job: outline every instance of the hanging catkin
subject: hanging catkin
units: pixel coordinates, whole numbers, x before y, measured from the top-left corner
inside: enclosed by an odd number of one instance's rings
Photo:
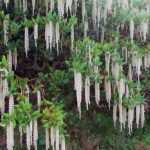
[[[53,127],[51,127],[50,132],[50,137],[51,145],[54,150],[55,147],[55,128]]]
[[[144,59],[144,66],[145,70],[149,68],[150,68],[150,52],[146,53],[145,52]]]
[[[81,116],[81,108],[82,94],[82,74],[79,72],[74,71],[74,81],[75,81],[74,85],[76,92],[77,101],[77,105],[79,113],[80,118]]]
[[[7,136],[6,134],[7,140],[7,150],[13,150],[14,142],[14,129],[13,124],[11,121],[7,126],[6,133],[7,131]]]
[[[116,127],[117,115],[117,104],[114,104],[113,107],[113,117],[114,127]]]
[[[23,0],[23,12],[25,13],[27,10],[27,0]]]
[[[106,3],[107,11],[110,12],[112,11],[113,0],[106,0]]]
[[[12,71],[12,67],[13,59],[12,61],[13,57],[12,59],[12,54],[11,50],[9,50],[8,55],[8,65],[9,71]]]
[[[106,76],[105,78],[105,82],[104,80],[105,87],[106,99],[109,106],[109,110],[110,109],[110,105],[111,97],[111,84],[110,80],[106,79]]]
[[[131,80],[132,80],[132,66],[133,65],[129,64],[128,73],[128,79]]]
[[[34,36],[35,46],[37,47],[38,34],[38,24],[36,22],[34,25]]]
[[[138,82],[141,74],[142,58],[140,56],[139,57],[137,53],[133,53],[132,58],[132,66],[135,67],[136,74],[137,74],[138,80]]]
[[[65,4],[65,0],[57,0],[58,10],[59,17],[60,15],[62,17],[64,14]]]
[[[119,100],[122,104],[122,98],[125,93],[125,82],[123,78],[121,78],[118,83],[117,87],[118,87]]]
[[[118,104],[119,112],[119,119],[120,125],[120,129],[122,132],[123,119],[123,114],[122,103],[120,103]]]
[[[123,124],[124,129],[125,128],[127,119],[127,109],[124,107],[122,107],[122,112]]]
[[[96,81],[95,82],[95,100],[97,105],[99,105],[100,99],[100,83]],[[99,74],[99,70],[98,66],[94,66],[94,71],[97,76]]]
[[[90,80],[89,76],[86,76],[85,81],[85,96],[86,108],[88,111],[88,107],[90,104]]]
[[[86,11],[85,0],[82,0],[82,21],[84,22],[85,21]]]
[[[130,21],[130,38],[132,43],[133,43],[134,33],[134,22],[132,18]]]
[[[61,149],[59,150],[66,150],[65,138],[62,136],[61,139]]]
[[[50,49],[51,50],[53,45],[54,35],[55,31],[54,33],[54,27],[52,21],[48,21],[50,22],[46,24],[45,27],[45,35],[46,45],[46,49]]]
[[[27,98],[27,102],[29,102],[30,90],[29,86],[28,85],[27,83],[26,86],[26,92],[25,90]]]
[[[74,10],[74,14],[76,14],[78,5],[78,0],[74,0],[74,7],[73,5]]]
[[[137,129],[139,127],[140,119],[140,105],[137,105],[135,109],[136,109],[136,121]]]
[[[48,150],[50,146],[49,139],[49,129],[47,127],[45,130],[45,140],[46,150]]]
[[[6,6],[7,9],[9,2],[9,1],[10,0],[4,0],[4,2]]]
[[[9,23],[8,18],[5,18],[3,22],[3,26],[4,34],[4,44],[7,45],[8,41],[8,27]],[[8,15],[8,17],[9,17],[9,16]]]
[[[2,114],[4,113],[5,109],[5,97],[7,96],[8,92],[8,82],[6,78],[4,78],[8,73],[6,69],[0,69],[0,110]]]
[[[125,86],[125,95],[127,99],[129,96],[129,88],[127,83]]]
[[[19,127],[20,139],[20,144],[22,147],[22,141],[23,137],[22,139],[23,135],[23,131],[22,127]]]
[[[17,67],[17,50],[15,50],[12,55],[12,61],[15,71]]]
[[[71,49],[73,52],[74,46],[74,25],[72,25],[71,28]]]
[[[7,134],[7,149],[9,150],[13,150],[14,142],[14,131],[13,122],[12,124],[11,120],[7,126],[7,132],[6,130]],[[11,115],[13,113],[14,107],[14,99],[13,95],[10,95],[9,100],[9,114]]]
[[[108,76],[110,72],[109,70],[111,69],[109,69],[110,67],[110,53],[108,52],[106,53],[105,54],[105,66]]]
[[[38,125],[37,120],[36,118],[33,122],[33,141],[34,149],[37,150],[37,146],[38,134]]]
[[[31,145],[31,141],[29,140],[31,140],[30,131],[30,126],[28,124],[26,127],[26,141],[27,149],[30,150]]]
[[[56,132],[56,140],[55,138],[56,144],[56,150],[59,150],[60,139],[59,132],[59,128],[57,126],[55,130]]]
[[[37,92],[37,101],[38,109],[40,109],[41,103],[41,93],[39,89]]]
[[[49,25],[50,24],[46,23],[45,28],[45,37],[46,45],[46,49],[49,49],[49,31],[50,33],[49,29]]]
[[[55,7],[54,8],[55,4],[55,0],[50,0],[50,5],[51,3],[50,8],[50,10],[53,11]]]
[[[55,37],[56,39],[55,40],[56,42],[57,54],[59,54],[59,48],[60,34],[59,27],[59,23],[57,21],[56,25],[55,30],[56,28],[56,33]]]
[[[29,125],[30,131],[30,144],[31,146],[33,142],[32,138],[33,140],[33,121],[31,120]]]
[[[32,0],[32,13],[34,16],[35,6],[36,0]]]
[[[128,124],[129,134],[131,134],[132,130],[133,123],[134,117],[134,108],[129,108],[128,111]]]
[[[100,27],[101,15],[101,6],[99,0],[97,3],[97,23],[99,29]]]
[[[46,13],[47,15],[48,11],[49,0],[45,0],[45,3]]]
[[[149,25],[148,22],[142,22],[140,28],[141,37],[144,42],[146,41],[149,29]]]
[[[125,63],[129,62],[128,61],[128,51],[126,47],[122,47],[122,55],[124,59]]]
[[[140,111],[141,117],[141,127],[143,128],[144,127],[145,117],[145,113],[144,104],[141,104],[141,113]]]
[[[88,21],[84,21],[84,37],[87,37],[88,27]]]
[[[73,0],[66,0],[66,11],[68,14],[69,10],[71,14],[72,10],[71,12],[72,9],[72,6]]]
[[[24,35],[24,39],[25,51],[26,56],[28,56],[29,46],[29,34],[28,27],[25,27]]]
[[[96,26],[97,22],[97,7],[98,9],[97,4],[97,0],[93,0],[93,2],[92,6],[93,4],[92,9],[92,17],[94,28]]]
[[[116,63],[115,58],[112,58],[112,62],[111,67],[112,76],[114,77],[115,81],[117,81],[119,77],[120,69],[121,68],[117,62]]]
[[[137,66],[136,67],[138,79],[139,82],[140,79],[141,72],[142,62],[142,58],[139,57],[137,61]]]

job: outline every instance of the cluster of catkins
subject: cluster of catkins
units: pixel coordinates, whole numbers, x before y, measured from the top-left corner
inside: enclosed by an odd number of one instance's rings
[[[104,79],[104,83],[106,98],[110,109],[111,105],[110,106],[111,102],[113,91],[117,91],[119,98],[119,103],[114,103],[113,108],[113,115],[114,125],[116,125],[117,117],[119,118],[120,126],[121,129],[126,126],[126,121],[129,130],[129,134],[131,133],[134,120],[135,120],[138,128],[140,123],[143,128],[145,117],[145,112],[143,103],[136,106],[132,108],[125,108],[122,104],[123,97],[129,97],[131,93],[130,92],[128,85],[125,81],[128,80],[133,80],[133,74],[137,74],[138,82],[140,82],[140,76],[142,72],[141,70],[142,66],[146,70],[150,68],[150,52],[145,52],[144,56],[139,56],[138,52],[132,51],[131,55],[127,47],[122,47],[122,52],[124,60],[125,58],[125,63],[128,64],[128,78],[120,78],[120,73],[123,73],[123,66],[118,63],[116,59],[112,56],[109,51],[105,53],[105,69],[107,73]],[[111,15],[116,16],[116,11],[117,7],[124,9],[132,9],[138,12],[141,11],[133,5],[132,1],[124,0],[118,0],[114,6],[114,0],[107,0],[102,8],[101,1],[97,0],[92,0],[92,13],[93,27],[97,29],[97,32],[101,27],[101,41],[103,42],[105,37],[105,33],[107,30],[105,26],[107,22],[107,17]],[[76,95],[78,110],[81,117],[81,106],[83,89],[85,89],[85,94],[84,99],[85,97],[86,108],[88,109],[90,102],[90,80],[89,76],[86,76],[85,79],[81,73],[74,70],[74,88],[76,92]],[[142,20],[142,22],[137,25],[132,17],[129,22],[129,33],[132,44],[134,41],[135,33],[139,33],[141,40],[145,42],[147,39],[149,31],[149,19]],[[88,30],[88,26],[86,6],[85,0],[82,0],[82,18],[84,26],[84,35],[86,38]],[[96,104],[99,105],[100,99],[100,83],[95,82],[95,96]],[[112,85],[111,81],[108,79],[110,74],[111,74],[115,81],[115,85]],[[92,66],[91,71],[93,67],[96,74],[100,72],[98,66]],[[149,3],[146,7],[145,11],[148,15],[150,12],[150,7]],[[122,24],[117,26],[122,28],[126,25]],[[100,22],[103,22],[103,25],[100,25]],[[127,61],[131,58],[132,61]],[[119,116],[117,115],[119,111]],[[90,62],[90,57],[89,60]],[[110,70],[111,67],[111,72]]]

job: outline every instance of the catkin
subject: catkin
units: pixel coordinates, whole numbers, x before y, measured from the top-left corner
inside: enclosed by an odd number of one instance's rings
[[[141,117],[141,127],[143,128],[144,127],[145,117],[145,113],[144,104],[141,104],[141,113],[140,111]]]
[[[59,27],[59,23],[57,21],[56,25],[55,29],[56,27],[56,33],[55,37],[56,39],[55,38],[57,50],[57,54],[59,54],[59,48],[60,34]]]
[[[38,24],[36,22],[34,25],[34,36],[35,46],[37,47],[38,34]]]
[[[61,139],[61,150],[66,150],[65,138],[62,136]]]
[[[122,132],[123,119],[123,113],[122,104],[120,103],[118,104],[119,112],[119,119],[120,125],[120,129]]]
[[[64,14],[65,4],[65,0],[58,0],[57,2],[58,8],[58,13],[60,17],[61,15],[61,18]]]
[[[36,0],[32,0],[32,13],[34,16],[35,6]]]
[[[11,50],[9,50],[8,55],[8,64],[9,68],[8,66],[10,72],[11,70],[12,72],[12,67],[13,61],[12,54]]]
[[[27,10],[27,0],[23,0],[23,12],[25,13]]]
[[[29,85],[28,87],[28,83],[26,86],[26,90],[27,102],[29,102],[30,90]]]
[[[97,0],[93,0],[93,2],[92,6],[93,4],[92,9],[92,15],[93,25],[95,26],[97,23],[97,7],[98,9],[97,4]]]
[[[86,11],[85,0],[82,0],[82,21],[84,22],[85,21]]]
[[[66,11],[68,14],[69,10],[71,13],[72,8],[73,0],[66,0]]]
[[[84,37],[87,37],[88,27],[88,21],[84,21]]]
[[[100,85],[96,80],[95,83],[95,100],[97,105],[99,105],[100,99]],[[97,74],[98,76],[99,70],[98,66],[94,66],[94,70],[95,74]]]
[[[9,0],[4,0],[4,2],[6,6],[6,8],[8,8]]]
[[[14,131],[13,122],[12,124],[11,120],[7,126],[7,132],[6,130],[7,134],[6,136],[7,138],[7,149],[9,150],[13,150],[14,142]],[[13,95],[10,95],[9,100],[9,114],[11,115],[13,113],[14,107],[14,99]]]
[[[33,122],[33,143],[35,150],[37,150],[37,146],[38,134],[38,125],[37,120],[36,118]]]
[[[149,26],[148,22],[142,22],[140,28],[141,37],[145,43],[145,41],[146,41],[149,29]]]
[[[108,12],[112,10],[112,8],[113,0],[106,0],[106,4],[107,10]]]
[[[140,117],[140,105],[137,105],[135,109],[136,109],[136,121],[137,129],[139,127]]]
[[[131,134],[132,130],[133,123],[134,117],[134,108],[129,108],[128,111],[128,124],[129,134]]]
[[[3,23],[4,37],[4,44],[7,45],[8,41],[8,27],[9,23],[8,19],[4,19]]]
[[[117,104],[114,104],[113,107],[113,117],[114,127],[116,127],[117,115]]]
[[[33,121],[31,120],[29,125],[30,131],[30,144],[31,146],[33,142],[32,138],[33,140]]]
[[[56,144],[56,150],[59,150],[59,145],[60,143],[59,138],[60,140],[59,132],[59,128],[57,126],[55,130],[56,132],[56,140],[55,138]]]
[[[80,117],[81,117],[81,108],[82,94],[82,74],[80,72],[76,72],[75,70],[74,77],[75,84],[74,82],[76,93],[77,101],[77,105]]]
[[[49,139],[49,129],[47,127],[45,130],[45,140],[46,150],[48,150],[50,146]]]
[[[74,46],[74,26],[72,24],[71,29],[71,49],[73,52]]]
[[[133,44],[134,32],[134,22],[132,18],[130,21],[130,35],[131,41]]]
[[[124,107],[122,107],[122,112],[123,124],[124,129],[126,124],[127,118],[127,109]]]
[[[38,109],[40,109],[41,103],[41,93],[39,89],[37,92],[37,101]]]
[[[54,150],[55,147],[55,128],[53,127],[51,127],[50,136],[51,145]]]
[[[90,80],[89,76],[86,76],[85,81],[85,96],[86,108],[88,111],[88,107],[90,103]]]
[[[12,55],[12,61],[15,71],[17,67],[17,59],[18,53],[17,55],[17,50],[15,50]]]
[[[104,84],[105,82],[105,87],[106,99],[109,106],[109,110],[110,109],[110,105],[111,97],[111,84],[110,80],[108,80],[105,78]]]
[[[23,131],[22,127],[19,127],[20,139],[20,144],[22,147],[22,143]]]
[[[28,56],[29,46],[29,34],[28,27],[25,27],[24,36],[24,40],[25,52],[26,56]]]
[[[31,141],[30,130],[30,126],[28,124],[26,127],[26,141],[27,149],[30,150],[31,146],[31,142],[30,139]]]
[[[48,21],[50,22],[46,24],[45,27],[45,37],[46,45],[46,49],[50,49],[51,50],[53,46],[53,41],[55,36],[54,33],[55,33],[54,30],[53,22],[52,21]]]
[[[106,53],[105,54],[105,67],[108,74],[109,76],[110,70],[110,53],[108,52]]]

